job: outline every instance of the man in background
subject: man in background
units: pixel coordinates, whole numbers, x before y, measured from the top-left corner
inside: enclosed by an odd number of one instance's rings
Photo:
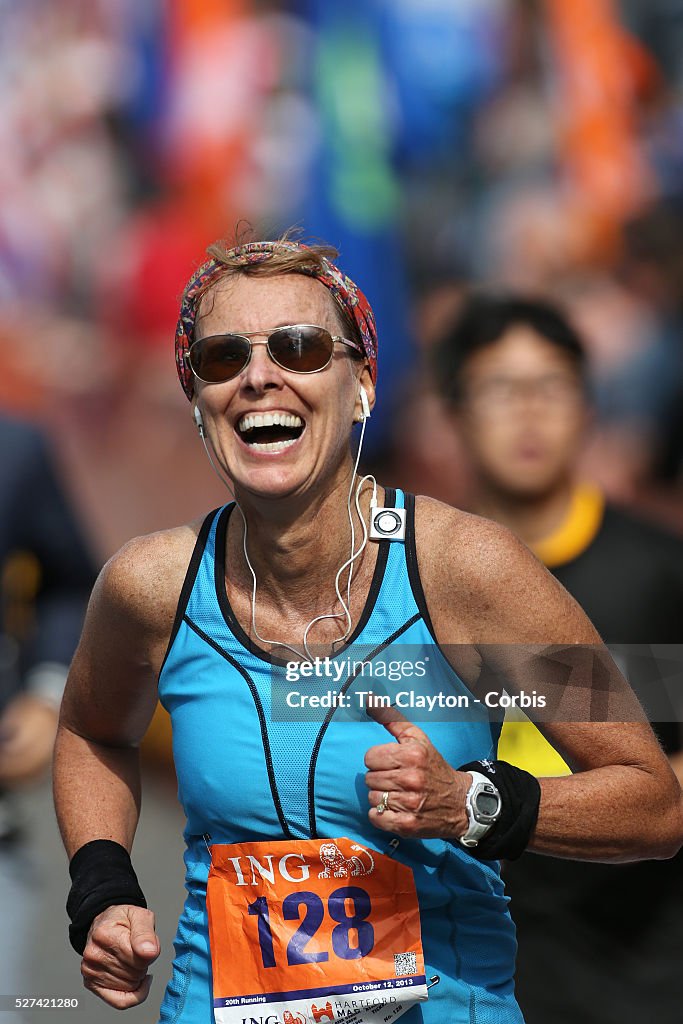
[[[36,979],[25,978],[27,950],[24,945],[37,909],[38,888],[32,872],[17,793],[19,789],[42,776],[50,765],[60,702],[68,667],[79,637],[87,599],[95,578],[95,567],[42,433],[28,424],[0,415],[0,654],[0,897],[5,925],[0,932],[0,995],[19,995]],[[3,1022],[22,1018],[11,1013],[2,1013]]]
[[[474,485],[472,510],[501,522],[517,533],[583,607],[607,644],[631,646],[620,651],[623,668],[645,708],[677,774],[683,780],[681,730],[651,658],[643,657],[643,644],[680,644],[683,639],[683,541],[607,502],[598,488],[579,479],[576,467],[590,419],[585,351],[579,336],[561,312],[550,304],[515,296],[481,295],[469,297],[435,348],[435,376],[471,462]],[[616,866],[574,862],[527,853],[504,869],[512,914],[518,928],[517,996],[528,1024],[642,1024],[643,1020],[679,1024],[681,1017],[681,950],[683,946],[683,858]],[[570,770],[530,722],[505,723],[498,755],[538,775],[564,774]]]

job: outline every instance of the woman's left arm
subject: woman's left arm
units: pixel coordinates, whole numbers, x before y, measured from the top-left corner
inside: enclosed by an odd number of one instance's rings
[[[540,779],[541,800],[537,824],[528,848],[533,851],[566,858],[613,862],[672,857],[683,845],[683,814],[681,787],[649,726],[636,723],[554,723],[539,727],[575,770],[572,776]]]
[[[584,612],[560,584],[517,539],[504,533],[499,539],[498,586],[488,589],[489,613],[481,627],[497,631],[497,642],[476,645],[482,660],[481,684],[487,689],[492,678],[503,678],[509,695],[534,694],[545,698],[545,707],[527,712],[547,739],[573,770],[572,776],[540,779],[541,799],[537,823],[528,849],[558,857],[614,862],[674,856],[683,843],[683,796],[679,783],[644,714],[642,707]]]
[[[448,643],[456,643],[455,654],[471,641],[480,665],[479,687],[488,688],[487,680],[504,677],[508,694],[533,690],[546,696],[546,708],[538,727],[576,773],[569,777],[540,779],[542,802],[528,849],[559,857],[613,862],[672,857],[683,844],[683,795],[681,787],[637,701],[584,612],[558,582],[511,532],[498,525],[430,502],[422,517],[431,519],[429,544],[417,546],[421,574],[435,633],[448,657]],[[440,755],[426,739],[409,752],[410,772],[429,785],[429,774],[441,776]],[[471,776],[453,771],[454,816],[459,810]],[[420,731],[406,723],[404,745]],[[424,798],[421,807],[435,803]],[[387,786],[371,787],[381,793]]]

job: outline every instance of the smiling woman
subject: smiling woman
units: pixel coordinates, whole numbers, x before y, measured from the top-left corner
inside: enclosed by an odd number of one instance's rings
[[[325,256],[335,251],[325,247],[305,247],[283,239],[278,244],[250,243],[230,250],[218,244],[209,249],[212,255],[188,284],[183,299],[176,337],[176,358],[182,385],[201,416],[202,429],[217,460],[235,486],[263,486],[273,497],[284,486],[304,486],[314,465],[325,465],[328,471],[346,475],[351,423],[361,418],[360,387],[370,407],[373,403],[376,371],[376,334],[373,314],[363,294]],[[251,463],[257,457],[267,456],[267,462]],[[325,413],[316,418],[316,405]],[[289,380],[293,386],[282,388],[282,382]]]
[[[213,248],[184,291],[176,337],[176,365],[206,452],[235,499],[198,522],[131,541],[107,564],[93,592],[84,632],[67,684],[55,756],[55,800],[73,883],[69,898],[70,934],[87,988],[118,1009],[139,1004],[149,993],[148,965],[159,955],[154,923],[129,859],[141,800],[137,750],[159,698],[171,715],[179,794],[187,816],[186,901],[177,932],[174,971],[162,1003],[160,1021],[181,1024],[238,1024],[252,1020],[301,1024],[348,1018],[359,1024],[403,1017],[406,1024],[521,1024],[513,983],[515,940],[496,858],[517,858],[525,848],[567,857],[612,861],[671,856],[683,839],[681,791],[635,700],[605,651],[600,657],[600,701],[619,721],[591,721],[591,680],[581,679],[573,722],[547,722],[542,728],[576,771],[570,778],[538,780],[495,757],[499,726],[488,710],[481,685],[493,674],[514,694],[528,684],[528,660],[504,656],[522,645],[601,645],[594,628],[564,590],[507,530],[479,518],[357,477],[351,441],[354,421],[364,427],[375,400],[377,342],[374,318],[366,298],[332,261],[335,251],[284,239]],[[370,684],[355,664],[377,666],[385,659],[411,669],[383,684],[408,695],[406,714],[444,694],[440,712],[415,724],[380,700],[359,700]],[[301,663],[309,699],[324,694],[279,714],[291,666]]]

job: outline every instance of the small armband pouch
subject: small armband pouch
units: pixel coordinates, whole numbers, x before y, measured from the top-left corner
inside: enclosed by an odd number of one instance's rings
[[[459,844],[457,848],[465,850],[478,860],[517,860],[527,848],[537,821],[541,795],[541,789],[538,780],[528,772],[501,760],[491,761],[487,759],[465,763],[457,771],[465,772],[476,771],[487,777],[498,790],[501,798],[501,814],[489,833],[480,840],[476,847],[468,848]]]
[[[95,917],[111,905],[133,905],[147,908],[147,903],[140,887],[127,850],[120,844],[110,840],[97,839],[89,842],[79,848],[70,861],[69,870],[72,883],[66,906],[71,923],[69,927],[69,937],[72,947],[82,956],[87,940],[88,932]]]

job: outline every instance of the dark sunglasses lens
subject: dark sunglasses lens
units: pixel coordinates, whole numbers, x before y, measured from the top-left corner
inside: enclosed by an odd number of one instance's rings
[[[305,325],[282,328],[275,331],[269,336],[268,345],[272,358],[283,368],[297,372],[307,373],[323,369],[329,362],[335,345],[329,331],[319,327]]]
[[[190,364],[193,371],[202,381],[209,383],[219,383],[227,381],[238,375],[247,363],[250,351],[250,345],[247,338],[233,335],[221,335],[199,340],[190,349]]]

